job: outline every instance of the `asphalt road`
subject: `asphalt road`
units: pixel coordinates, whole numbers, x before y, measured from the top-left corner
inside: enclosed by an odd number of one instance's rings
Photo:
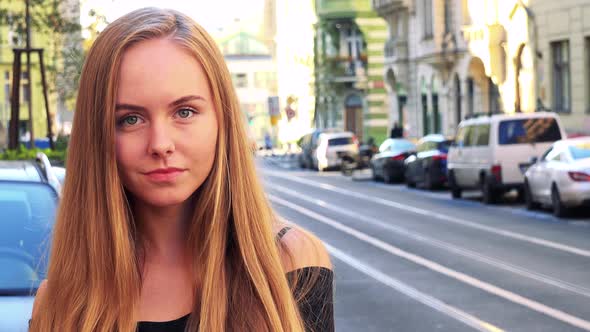
[[[508,198],[502,205],[493,206],[480,204],[475,193],[464,200],[452,200],[448,191],[428,192],[370,181],[367,174],[356,175],[355,180],[341,176],[338,172],[319,173],[287,167],[268,158],[258,158],[259,172],[273,206],[282,217],[311,231],[324,241],[331,255],[335,272],[335,310],[337,331],[590,331],[590,220],[582,214],[566,220],[557,219],[547,212],[530,212]]]

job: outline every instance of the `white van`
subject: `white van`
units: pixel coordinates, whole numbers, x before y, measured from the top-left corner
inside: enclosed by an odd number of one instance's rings
[[[359,153],[359,142],[355,134],[351,132],[330,132],[319,134],[317,145],[312,156],[313,167],[321,172],[329,168],[335,168],[340,167],[342,157],[347,156],[356,159]]]
[[[540,156],[556,141],[566,137],[557,114],[548,112],[538,112],[535,113],[499,114],[478,116],[462,121],[459,126],[454,144],[449,148],[448,159],[448,171],[449,185],[453,198],[460,198],[463,189],[481,189],[484,203],[493,203],[506,192],[513,189],[518,189],[521,194],[524,182],[524,173],[529,165],[531,158]]]

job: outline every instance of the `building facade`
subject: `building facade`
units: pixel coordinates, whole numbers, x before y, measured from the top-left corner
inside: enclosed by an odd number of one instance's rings
[[[452,134],[456,125],[463,115],[465,107],[463,97],[467,75],[459,75],[458,70],[467,60],[467,45],[461,34],[461,27],[464,21],[463,15],[464,9],[461,1],[409,0],[372,0],[372,7],[388,24],[388,39],[384,45],[385,59],[385,67],[383,73],[388,95],[388,110],[390,117],[389,128],[396,123],[404,128],[405,137],[415,138],[433,133]]]
[[[373,9],[388,23],[388,39],[384,45],[385,65],[383,73],[387,88],[390,126],[395,122],[402,123],[407,136],[416,138],[431,133],[439,133],[452,136],[458,124],[465,116],[481,113],[510,113],[549,110],[559,113],[567,132],[574,134],[590,134],[590,25],[583,22],[584,13],[590,14],[590,4],[582,0],[551,1],[547,0],[372,0]]]
[[[354,132],[363,141],[371,137],[380,143],[387,135],[387,127],[389,122],[386,104],[386,92],[382,75],[384,59],[383,54],[383,44],[387,37],[386,23],[371,10],[370,0],[317,0],[315,9],[318,20],[316,25],[315,44],[315,96],[316,94],[314,121],[317,128],[335,127]]]
[[[57,113],[71,114],[72,110],[66,113],[65,99],[60,96],[65,92],[60,87],[66,86],[58,82],[65,80],[62,76],[64,65],[63,51],[68,48],[81,46],[81,35],[74,35],[58,36],[54,33],[43,33],[31,28],[31,47],[44,49],[44,59],[48,88],[49,109],[53,125],[52,130],[55,136],[60,131]],[[31,54],[31,73],[26,73],[26,56],[23,54],[21,61],[22,65],[21,74],[19,128],[19,136],[25,140],[29,137],[29,118],[28,103],[32,102],[33,124],[33,132],[36,139],[47,137],[47,119],[41,81],[41,73],[37,54]],[[9,26],[3,25],[0,29],[0,149],[7,147],[9,122],[11,115],[11,100],[14,56],[13,48],[26,48],[25,37],[12,30]],[[59,11],[64,18],[72,22],[78,22],[80,15],[79,0],[68,0],[60,3]],[[0,2],[0,9],[5,10],[9,13],[25,13],[25,1]]]
[[[535,26],[537,30],[532,35],[532,44],[536,49],[537,54],[535,61],[537,65],[534,78],[536,97],[541,105],[558,113],[569,134],[581,134],[590,135],[590,21],[585,20],[590,16],[590,2],[582,0],[564,0],[560,1],[540,0],[530,0],[526,3],[533,15],[531,24]]]
[[[268,103],[269,97],[276,96],[278,91],[276,73],[276,64],[267,45],[261,40],[246,32],[237,32],[218,41],[220,48],[224,55],[240,104],[241,110],[246,120],[253,139],[260,143],[263,139],[266,133],[276,136],[271,125],[268,109]]]

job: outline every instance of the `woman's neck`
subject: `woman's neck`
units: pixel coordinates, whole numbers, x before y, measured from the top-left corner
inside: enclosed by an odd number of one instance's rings
[[[135,202],[133,207],[135,219],[140,236],[139,237],[142,247],[145,251],[145,257],[146,263],[176,263],[186,258],[186,244],[188,232],[188,228],[192,211],[188,211],[189,202],[174,206],[160,207]]]

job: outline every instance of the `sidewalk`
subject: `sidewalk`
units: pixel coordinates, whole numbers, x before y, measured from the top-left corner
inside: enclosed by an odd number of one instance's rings
[[[264,150],[259,151],[256,153],[257,157],[267,162],[285,169],[295,169],[299,168],[298,161],[299,153],[289,153],[285,150],[274,149],[272,154],[270,151]]]

